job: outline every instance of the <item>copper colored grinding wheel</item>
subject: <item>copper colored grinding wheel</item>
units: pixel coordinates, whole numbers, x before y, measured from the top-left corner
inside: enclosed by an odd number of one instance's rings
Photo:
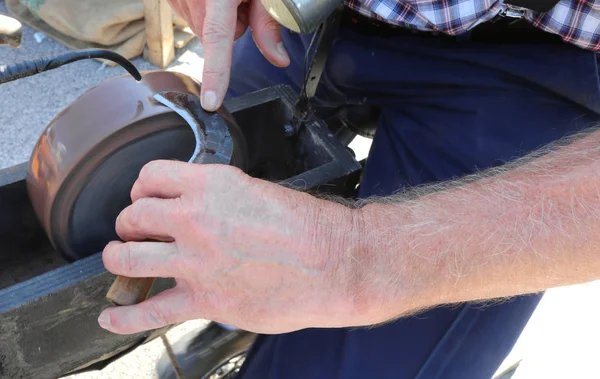
[[[41,135],[32,153],[27,179],[27,187],[33,207],[52,244],[69,260],[76,260],[102,251],[109,241],[119,239],[115,231],[115,222],[119,213],[131,203],[130,191],[142,167],[151,160],[166,159],[188,161],[202,140],[197,139],[189,122],[170,107],[157,101],[154,96],[162,91],[176,91],[199,100],[200,84],[191,78],[179,73],[163,71],[144,72],[141,83],[127,74],[102,83],[83,94],[53,119]],[[230,135],[230,164],[245,169],[246,153],[245,141],[239,127],[225,109],[221,108],[216,115],[205,112],[199,117],[218,117],[221,123],[227,127]]]

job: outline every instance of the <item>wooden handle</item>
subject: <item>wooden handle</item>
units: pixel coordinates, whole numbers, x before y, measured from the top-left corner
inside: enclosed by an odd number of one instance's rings
[[[146,44],[147,49],[144,50],[144,56],[146,60],[160,68],[165,68],[173,61],[175,52],[174,47],[174,32],[172,10],[168,0],[143,0],[144,9]]]
[[[106,296],[107,299],[113,304],[119,306],[135,305],[142,302],[148,298],[151,288],[157,278],[130,278],[122,276],[117,276],[110,288]]]
[[[13,18],[0,14],[0,45],[8,45],[15,48],[20,46],[22,38],[22,27],[21,23],[17,20]]]

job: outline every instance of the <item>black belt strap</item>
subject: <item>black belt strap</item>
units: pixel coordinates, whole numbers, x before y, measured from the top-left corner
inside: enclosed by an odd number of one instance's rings
[[[297,133],[305,120],[311,106],[310,101],[314,97],[322,75],[330,51],[332,46],[333,40],[340,25],[341,17],[344,10],[343,5],[339,5],[320,27],[320,30],[313,35],[313,39],[306,53],[305,59],[309,58],[313,44],[317,37],[317,45],[316,50],[307,68],[305,60],[305,69],[309,69],[305,74],[302,88],[300,92],[298,100],[295,107],[295,113],[292,125]]]
[[[506,2],[507,5],[511,5],[524,8],[529,9],[536,12],[547,12],[553,8],[560,1],[556,0],[511,0]]]
[[[316,92],[332,43],[334,37],[339,27],[342,15],[347,10],[341,3],[321,26],[319,31],[314,34],[305,58],[308,59],[311,53],[311,49],[316,37],[317,41],[317,48],[307,68],[305,60],[305,69],[309,69],[305,75],[302,88],[299,95],[295,108],[295,112],[292,123],[295,133],[299,130],[304,122],[310,108],[310,102]],[[505,4],[524,8],[539,12],[546,12],[552,9],[560,0],[511,0]],[[526,37],[520,33],[519,38],[522,39]]]

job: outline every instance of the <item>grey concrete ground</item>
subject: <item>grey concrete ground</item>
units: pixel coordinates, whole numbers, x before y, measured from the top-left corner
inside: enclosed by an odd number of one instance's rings
[[[0,89],[0,166],[4,167],[26,161],[39,135],[52,118],[82,93],[88,89],[113,76],[122,75],[125,71],[119,67],[107,67],[96,61],[88,60],[70,64],[57,69],[2,85]],[[69,49],[49,38],[37,42],[32,29],[25,27],[22,46],[17,49],[0,46],[0,63],[10,63],[65,52]],[[177,58],[167,69],[182,71],[198,78],[202,71],[202,46],[195,39],[182,51],[177,52]],[[139,70],[157,69],[140,57],[132,61]],[[0,13],[8,14],[3,1],[0,1]]]
[[[499,371],[522,359],[520,367],[514,375],[514,379],[562,378],[567,379],[585,379],[600,378],[600,348],[598,343],[600,337],[600,282],[555,289],[548,292],[510,355]],[[108,78],[123,73],[122,69],[105,67],[94,61],[83,61],[49,72],[0,86],[0,167],[5,167],[25,161],[44,127],[58,112],[84,91]],[[154,365],[163,350],[161,340],[155,340],[116,362],[101,372],[74,376],[68,379],[133,378],[155,378]],[[32,30],[25,26],[24,43],[18,50],[0,46],[0,64],[30,59],[68,50],[60,44],[48,38],[38,43]],[[200,78],[203,62],[201,45],[195,40],[183,50],[169,69],[181,71]],[[184,324],[168,334],[172,342],[188,330],[203,324],[203,319]],[[353,144],[360,156],[364,156],[369,146],[365,140],[360,140]],[[139,57],[134,62],[140,70],[154,68]],[[7,14],[4,3],[0,1],[0,13]]]

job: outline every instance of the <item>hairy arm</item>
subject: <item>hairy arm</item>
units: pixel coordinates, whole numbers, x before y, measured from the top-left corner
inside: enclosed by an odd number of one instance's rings
[[[114,241],[103,250],[103,262],[111,273],[133,277],[174,277],[178,285],[134,306],[106,308],[98,319],[101,326],[116,333],[128,334],[201,317],[262,333],[282,333],[309,327],[343,327],[378,324],[437,305],[502,298],[541,291],[553,287],[600,279],[600,131],[591,131],[513,163],[451,183],[415,188],[388,198],[367,199],[352,208],[251,177],[232,167],[219,165],[199,165],[170,161],[154,161],[144,167],[132,190],[133,204],[120,213],[115,229],[124,242]]]
[[[358,264],[352,271],[354,285],[355,310],[375,323],[440,304],[508,297],[542,291],[549,288],[600,279],[600,131],[593,131],[546,148],[516,162],[448,184],[417,188],[385,199],[377,198],[367,200],[359,209],[360,242],[354,242],[355,249],[347,249]]]

